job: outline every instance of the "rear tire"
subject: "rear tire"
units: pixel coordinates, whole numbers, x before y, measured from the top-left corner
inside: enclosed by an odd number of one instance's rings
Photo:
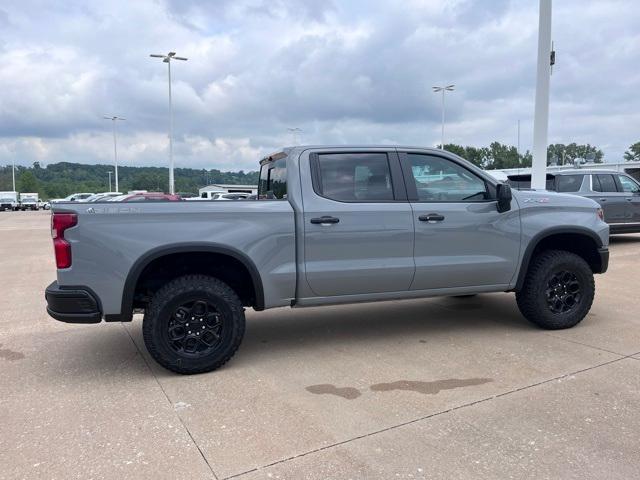
[[[182,374],[192,374],[212,371],[222,366],[235,354],[242,340],[245,330],[245,322],[244,309],[236,293],[226,284],[215,278],[202,275],[188,275],[171,281],[155,293],[145,313],[143,324],[143,336],[146,347],[153,358],[161,365],[169,370]]]
[[[572,327],[579,323],[590,310],[595,294],[595,287],[593,274],[589,266],[583,258],[570,252],[559,250],[549,250],[536,255],[532,260],[528,270],[521,290],[516,293],[516,299],[519,309],[523,316],[533,323],[545,329],[563,329]]]

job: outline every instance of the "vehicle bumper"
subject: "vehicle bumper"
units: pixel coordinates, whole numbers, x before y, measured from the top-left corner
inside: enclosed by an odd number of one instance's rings
[[[604,273],[606,272],[608,268],[609,258],[609,251],[607,247],[603,247],[598,249],[598,253],[600,257],[600,263],[601,267],[599,272],[597,273]]]
[[[47,303],[47,313],[53,318],[60,321],[68,323],[100,323],[102,316],[100,309],[100,304],[96,296],[86,287],[62,287],[58,285],[57,281],[53,281],[46,289],[45,296]]]

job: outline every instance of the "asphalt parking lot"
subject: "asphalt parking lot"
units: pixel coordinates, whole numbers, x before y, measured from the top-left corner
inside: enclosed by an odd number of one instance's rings
[[[157,366],[147,355],[142,341],[140,317],[130,324],[64,325],[46,316],[43,290],[55,277],[48,212],[0,212],[0,478],[186,478],[292,478],[370,479],[375,478],[594,478],[640,478],[640,327],[638,279],[640,272],[640,234],[613,238],[609,273],[597,277],[596,299],[590,315],[575,329],[547,333],[530,325],[519,314],[512,294],[493,294],[464,299],[445,298],[298,310],[249,311],[246,339],[234,359],[218,372],[194,376],[177,376]]]

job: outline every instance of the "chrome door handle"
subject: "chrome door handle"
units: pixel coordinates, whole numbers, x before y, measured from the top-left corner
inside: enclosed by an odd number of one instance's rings
[[[315,218],[311,218],[310,223],[315,224],[319,224],[323,226],[328,226],[332,224],[336,224],[339,223],[339,218],[334,217],[330,216],[321,216],[323,217]]]
[[[419,216],[419,220],[424,222],[433,223],[440,222],[444,220],[445,218],[444,216],[436,213],[430,213],[428,214]]]

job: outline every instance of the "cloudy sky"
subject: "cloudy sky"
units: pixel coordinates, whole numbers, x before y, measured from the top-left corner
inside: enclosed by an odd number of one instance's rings
[[[173,65],[176,166],[230,170],[255,169],[259,157],[293,141],[287,128],[299,127],[301,143],[392,143],[435,146],[440,136],[440,97],[430,91],[433,84],[456,83],[456,91],[447,97],[447,142],[480,146],[495,140],[516,145],[517,121],[521,119],[521,147],[531,148],[537,41],[538,0],[373,1],[195,0],[0,0],[0,164],[69,161],[109,164],[113,156],[110,123],[102,119],[104,113],[124,116],[127,120],[118,125],[121,163],[131,165],[167,165],[168,119],[166,64],[148,55],[173,50],[190,60]],[[549,142],[591,142],[604,150],[606,161],[618,161],[629,144],[640,140],[640,4],[635,0],[558,0],[554,2],[553,33],[558,62],[552,77]]]

